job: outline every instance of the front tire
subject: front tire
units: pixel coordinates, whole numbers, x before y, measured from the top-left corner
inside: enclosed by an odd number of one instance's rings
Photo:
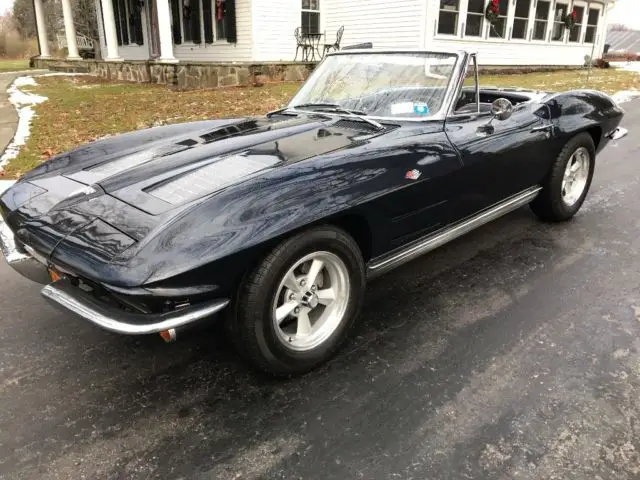
[[[595,169],[596,149],[591,135],[585,132],[573,137],[564,147],[554,162],[546,179],[543,184],[543,189],[531,204],[531,208],[536,215],[544,221],[553,222],[560,222],[569,220],[579,211],[585,199],[590,187]]]
[[[247,277],[239,289],[229,327],[229,331],[239,354],[257,369],[278,376],[288,376],[305,373],[330,359],[345,340],[361,308],[365,287],[365,268],[361,253],[355,241],[343,230],[328,225],[303,232],[284,241],[265,257]]]

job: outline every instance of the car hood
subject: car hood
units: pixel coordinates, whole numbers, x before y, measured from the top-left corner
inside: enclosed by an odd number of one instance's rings
[[[101,278],[100,265],[108,263],[116,256],[162,230],[164,225],[218,193],[281,169],[294,168],[298,162],[351,147],[381,134],[364,122],[312,114],[301,116],[279,116],[272,118],[247,118],[228,121],[201,122],[159,128],[104,140],[61,155],[29,173],[0,198],[0,210],[19,240],[50,260],[92,278]]]

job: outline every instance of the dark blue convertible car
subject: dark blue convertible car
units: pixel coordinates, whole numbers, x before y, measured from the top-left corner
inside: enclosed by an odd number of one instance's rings
[[[57,156],[26,174],[0,197],[0,241],[6,261],[25,277],[44,284],[41,294],[58,307],[106,329],[125,334],[159,334],[171,341],[183,327],[219,317],[240,354],[258,368],[276,375],[300,374],[328,360],[344,341],[359,314],[367,281],[527,203],[543,221],[564,222],[577,214],[589,190],[599,151],[626,133],[620,126],[624,112],[608,95],[588,90],[552,93],[482,87],[478,83],[476,55],[462,51],[384,51],[347,49],[327,56],[286,107],[258,118],[218,119],[146,129],[90,143]]]

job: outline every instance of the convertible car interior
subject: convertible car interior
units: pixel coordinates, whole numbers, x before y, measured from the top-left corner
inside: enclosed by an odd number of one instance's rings
[[[503,89],[480,88],[480,113],[491,113],[492,103],[499,98],[507,98],[514,106],[531,101],[533,97],[532,95],[527,95],[527,92],[510,92]],[[475,90],[472,86],[468,88],[463,88],[459,99],[455,106],[454,113],[459,114],[472,113],[476,111],[475,94]]]

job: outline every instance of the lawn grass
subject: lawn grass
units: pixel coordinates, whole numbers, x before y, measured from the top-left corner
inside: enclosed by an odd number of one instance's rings
[[[156,125],[202,119],[262,114],[286,104],[299,87],[299,83],[268,84],[262,87],[240,87],[182,92],[173,91],[162,85],[111,83],[99,78],[87,76],[37,78],[39,85],[30,89],[50,99],[36,107],[37,116],[33,119],[30,139],[17,157],[4,167],[4,178],[15,178],[53,155],[101,137]],[[538,90],[557,91],[579,88],[592,88],[612,94],[621,90],[640,90],[640,76],[632,72],[610,69],[594,69],[587,85],[585,71],[569,71],[512,75],[487,75],[480,77],[483,86],[514,86]]]
[[[10,59],[0,58],[0,72],[9,72],[14,71],[29,70],[29,59]]]
[[[587,82],[587,70],[577,70],[535,73],[515,75],[483,75],[480,79],[481,85],[486,86],[509,87],[518,87],[536,90],[549,91],[562,91],[586,88],[602,91],[611,95],[622,90],[640,90],[640,75],[633,72],[615,69],[593,69]]]
[[[166,86],[128,83],[111,83],[95,77],[87,76],[62,77],[37,77],[38,86],[26,90],[48,97],[47,101],[36,107],[36,117],[32,120],[31,135],[19,155],[4,167],[4,178],[17,177],[53,155],[106,135],[121,133],[160,124],[215,118],[260,114],[284,106],[299,87],[297,83],[273,84],[260,87],[241,87],[181,92],[169,90]]]

